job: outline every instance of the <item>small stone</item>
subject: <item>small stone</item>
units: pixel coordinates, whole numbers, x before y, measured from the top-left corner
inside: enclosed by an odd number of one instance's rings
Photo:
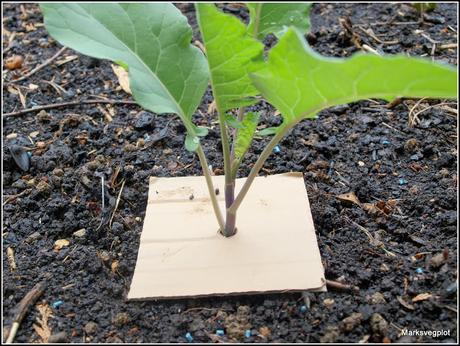
[[[36,186],[37,191],[40,193],[45,194],[50,192],[51,190],[51,186],[46,182],[42,180]]]
[[[419,147],[419,143],[416,138],[412,138],[407,140],[404,146],[405,151],[409,153],[413,152],[413,151]]]
[[[371,304],[375,304],[373,305],[380,304],[385,304],[386,302],[386,301],[382,293],[378,292],[376,292],[369,297],[368,298],[368,302]]]
[[[339,328],[336,326],[327,326],[325,332],[325,334],[321,337],[320,338],[320,342],[323,343],[332,343],[336,342],[336,341],[339,336]]]
[[[37,115],[36,117],[38,121],[43,123],[48,122],[52,119],[51,115],[48,114],[45,110],[41,110]]]
[[[349,332],[353,330],[353,329],[361,324],[362,318],[363,317],[361,313],[353,313],[349,316],[342,320],[341,325],[342,330]]]
[[[59,168],[55,168],[52,172],[52,174],[56,176],[61,177],[64,175],[64,171],[63,170]]]
[[[333,299],[327,298],[325,299],[324,299],[323,303],[328,307],[329,307],[335,304],[335,301]]]
[[[42,141],[38,141],[37,143],[36,141],[36,148],[39,149],[44,149],[46,147],[46,143]]]
[[[123,150],[126,152],[133,152],[139,149],[138,148],[137,146],[130,143],[129,143],[127,144],[123,147]]]
[[[99,256],[103,262],[109,262],[110,260],[110,255],[107,250],[102,250],[99,254]]]
[[[6,138],[9,139],[16,139],[18,137],[17,133],[11,133],[7,135]]]
[[[129,315],[127,313],[123,312],[116,314],[115,316],[112,320],[112,322],[115,326],[119,326],[120,327],[126,324],[130,321]]]
[[[378,313],[374,313],[371,317],[370,322],[372,332],[377,335],[381,336],[385,336],[388,330],[388,326],[389,326],[388,322],[379,314]]]
[[[97,333],[96,332],[98,327],[97,323],[91,321],[85,324],[84,329],[85,333],[89,335]]]
[[[141,111],[138,115],[136,120],[134,124],[134,128],[138,130],[142,130],[153,129],[154,125],[154,121],[155,119],[153,114],[146,111]]]
[[[442,252],[437,254],[433,256],[430,260],[430,266],[434,268],[437,268],[444,264],[448,258],[448,251],[444,251]]]
[[[49,337],[48,342],[49,343],[67,343],[68,341],[67,335],[66,332],[59,332],[54,334],[53,334]]]
[[[85,228],[81,228],[83,229],[78,230],[73,233],[73,237],[74,236],[78,238],[82,238],[86,236],[86,232],[87,233]]]
[[[65,247],[69,246],[70,242],[66,239],[58,239],[60,240],[56,240],[54,244],[54,248],[55,250],[59,250]]]
[[[26,238],[26,242],[29,243],[31,243],[37,240],[41,237],[41,234],[39,232],[35,232],[33,233]]]

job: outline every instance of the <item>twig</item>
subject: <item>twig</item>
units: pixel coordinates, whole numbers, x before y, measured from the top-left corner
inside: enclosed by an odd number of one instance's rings
[[[381,124],[399,133],[403,135],[408,135],[402,131],[399,130],[384,122],[381,123]]]
[[[75,106],[85,104],[99,104],[97,103],[104,104],[138,104],[134,101],[126,100],[79,100],[77,101],[73,101],[54,104],[50,104],[26,109],[20,111],[8,113],[4,113],[2,117],[18,116],[26,114],[30,112],[45,110],[58,108],[71,106]]]
[[[29,193],[33,190],[31,188],[23,191],[18,194],[9,196],[3,203],[2,205],[4,206],[10,202],[13,201],[19,197],[20,197],[25,194]]]
[[[357,292],[359,291],[359,288],[360,287],[342,283],[337,281],[327,280],[326,278],[326,284],[328,287],[340,290],[350,291]]]
[[[427,98],[425,97],[416,102],[414,106],[410,109],[408,116],[409,124],[410,127],[413,127],[417,121],[418,120],[419,120],[417,116],[419,114],[411,115],[413,114],[415,109]]]
[[[53,61],[66,50],[67,47],[62,47],[57,53],[43,63],[39,65],[23,76],[15,80],[8,82],[11,83],[15,83],[23,80],[29,77],[40,70],[48,65]]]
[[[414,114],[414,117],[416,117],[420,114],[430,109],[435,108],[441,106],[456,105],[456,103],[446,102],[442,103],[441,103],[434,105],[429,106],[421,110]]]
[[[12,323],[11,329],[5,331],[6,343],[12,343],[21,323],[29,309],[35,302],[43,293],[46,287],[46,283],[44,281],[35,285],[17,305],[14,310],[14,317]]]
[[[124,186],[126,180],[124,179],[122,182],[121,186],[116,202],[114,210],[110,219],[109,226],[110,229],[112,226],[112,222],[115,215],[115,213],[118,207],[121,196]]]

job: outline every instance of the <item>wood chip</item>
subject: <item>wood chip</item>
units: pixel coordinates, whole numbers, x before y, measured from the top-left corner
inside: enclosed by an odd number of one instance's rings
[[[9,262],[10,269],[12,272],[16,270],[17,268],[14,255],[14,251],[13,248],[9,247],[7,249],[8,264]]]
[[[54,244],[54,248],[55,250],[59,250],[65,247],[69,246],[70,242],[66,239],[58,239],[60,240],[56,240],[56,242]]]

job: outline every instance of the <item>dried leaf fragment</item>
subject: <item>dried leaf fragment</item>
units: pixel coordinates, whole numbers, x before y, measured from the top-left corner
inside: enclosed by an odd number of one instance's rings
[[[355,193],[353,191],[348,193],[347,193],[336,196],[337,199],[343,202],[350,202],[359,206],[361,206],[361,203]]]
[[[423,301],[428,299],[432,297],[432,294],[430,293],[422,293],[420,294],[419,294],[413,298],[412,297],[412,302],[414,302]]]
[[[48,320],[53,316],[52,314],[52,310],[49,305],[45,304],[37,304],[36,308],[40,314],[40,316],[35,320],[37,320],[37,324],[33,324],[33,327],[35,331],[39,336],[42,340],[43,343],[47,343],[51,334],[51,330],[48,324]]]
[[[129,78],[128,72],[122,67],[117,65],[112,64],[111,66],[114,72],[118,79],[120,85],[123,90],[124,91],[129,94],[132,94],[130,89]]]

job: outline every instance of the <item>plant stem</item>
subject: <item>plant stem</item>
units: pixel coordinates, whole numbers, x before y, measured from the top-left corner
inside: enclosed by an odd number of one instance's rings
[[[271,140],[265,148],[251,170],[251,171],[244,184],[237,196],[234,202],[228,210],[227,208],[227,214],[236,214],[236,212],[247,193],[252,183],[262,167],[266,160],[272,152],[274,148],[289,130],[297,124],[297,121],[292,124],[282,127]]]
[[[213,207],[214,211],[216,217],[221,231],[225,230],[225,225],[224,221],[217,199],[211,175],[207,161],[204,153],[200,143],[198,147],[197,152],[207,184],[208,190]]]
[[[231,167],[231,176],[234,181],[236,178],[236,173],[238,169],[240,162],[234,162],[235,160],[235,151],[236,139],[238,135],[238,129],[234,129],[232,146],[231,151],[230,157]],[[243,120],[244,116],[245,107],[240,107],[238,110],[237,119],[239,123]]]
[[[259,28],[260,20],[260,16],[262,7],[262,3],[258,3],[257,5],[256,3],[256,12],[254,24],[253,31],[253,37],[256,38],[257,38]]]

